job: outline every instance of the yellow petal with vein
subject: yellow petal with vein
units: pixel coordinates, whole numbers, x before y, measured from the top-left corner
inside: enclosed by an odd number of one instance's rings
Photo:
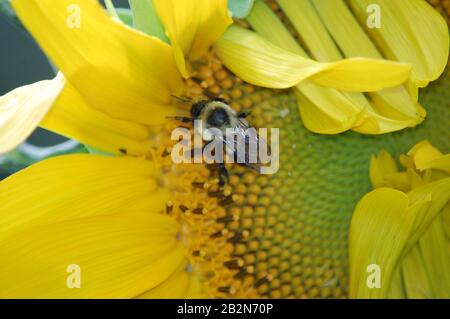
[[[2,261],[0,269],[1,298],[127,298],[134,297],[162,283],[172,275],[184,260],[184,247],[177,237],[179,226],[173,219],[165,215],[148,212],[133,212],[128,210],[125,205],[117,214],[98,215],[36,226],[23,231],[4,236],[0,240],[0,257]],[[70,283],[78,282],[73,278],[79,273],[80,288],[71,288]],[[71,270],[70,265],[76,265],[77,270]]]
[[[442,180],[418,187],[407,194],[393,189],[385,188],[379,188],[365,195],[358,204],[353,215],[350,230],[349,248],[350,274],[350,297],[357,298],[384,298],[388,295],[390,282],[394,275],[397,263],[406,255],[423,236],[435,219],[447,205],[450,198],[450,177]],[[381,289],[369,289],[366,284],[366,267],[371,264],[378,264],[382,270],[381,275]]]
[[[18,16],[45,52],[86,101],[91,106],[103,111],[113,117],[153,125],[164,123],[167,115],[171,115],[175,112],[170,106],[172,94],[178,94],[181,89],[182,81],[173,58],[173,51],[170,46],[157,38],[148,36],[130,28],[110,17],[97,1],[87,0],[79,0],[75,3],[71,0],[13,0],[12,3]]]
[[[374,91],[400,84],[408,78],[410,70],[408,65],[385,61],[360,58],[344,60],[333,63],[320,63],[297,55],[276,46],[251,31],[233,25],[224,34],[215,45],[217,54],[228,68],[244,80],[252,84],[272,88],[286,88],[294,86],[307,79],[319,85],[350,91]]]
[[[365,105],[357,105],[351,98],[354,94],[343,94],[335,89],[322,87],[306,80],[296,86],[295,90],[299,103],[299,109],[305,126],[310,130],[317,133],[326,134],[333,134],[340,133],[352,128],[362,110]],[[263,1],[257,1],[254,6],[247,20],[255,31],[261,36],[272,43],[288,51],[306,58],[309,56],[306,53],[291,35],[273,11]]]
[[[360,56],[377,59],[383,58],[369,37],[363,30],[361,26],[348,7],[342,0],[329,1],[325,0],[314,0],[312,2],[326,28],[345,57],[356,57]],[[416,119],[416,124],[422,121],[425,116],[423,109],[417,102],[416,97],[410,97],[405,87],[399,85],[399,87],[387,89],[377,92],[371,93],[370,96],[378,112],[382,115],[395,119],[401,120]],[[317,42],[318,37],[310,40]],[[304,31],[299,29],[303,37]],[[303,3],[298,1],[297,5]],[[297,20],[302,21],[299,17]],[[319,41],[323,41],[321,37]]]
[[[450,298],[450,253],[446,252],[448,241],[444,230],[442,218],[436,218],[428,229],[419,241],[419,245],[424,265],[424,269],[428,277],[430,282],[432,298],[443,298],[447,299]]]
[[[449,33],[447,23],[434,8],[423,0],[412,0],[408,1],[398,0],[350,0],[350,3],[365,26],[367,17],[367,9],[369,5],[375,5],[379,6],[381,15],[381,28],[368,29],[372,34],[385,55],[400,61],[409,63],[413,65],[412,75],[415,85],[419,87],[424,87],[431,81],[436,80],[444,70],[447,63],[449,52]]]
[[[302,1],[278,0],[278,2],[283,11],[288,17],[290,21],[301,36],[313,58],[316,60],[323,62],[331,62],[340,60],[342,57],[331,36],[322,22],[311,1]]]
[[[286,50],[304,57],[308,57],[307,54],[278,17],[264,1],[256,1],[249,15],[246,19],[254,30],[260,35],[274,44]]]
[[[435,169],[442,170],[450,174],[450,154],[443,155],[440,151],[433,146],[427,141],[422,141],[413,147],[408,153],[413,159],[416,168],[422,171],[428,169]]]
[[[17,146],[27,138],[35,129],[48,112],[63,89],[65,81],[63,76],[60,74],[52,80],[41,81],[36,83],[18,88],[0,97],[0,154],[8,152]]]
[[[33,165],[7,178],[0,182],[0,238],[11,232],[17,232],[24,229],[45,224],[56,223],[78,218],[91,217],[97,215],[109,214],[125,208],[129,209],[138,208],[143,211],[157,212],[162,210],[169,197],[168,190],[157,186],[161,171],[151,162],[129,157],[107,157],[83,154],[51,158]]]
[[[408,208],[408,198],[403,192],[385,188],[379,188],[365,195],[358,204],[353,215],[351,223],[349,245],[350,279],[350,298],[383,297],[387,292],[387,286],[392,276],[392,272],[394,267],[396,262],[395,257],[392,252],[397,252],[402,249],[404,242],[400,242],[396,237],[401,225],[401,220]],[[381,269],[381,288],[375,289],[369,289],[366,284],[367,273],[366,270],[370,264],[377,264]],[[386,224],[386,219],[390,217],[390,222]],[[376,234],[377,239],[373,238]],[[405,240],[403,235],[402,239]]]
[[[91,107],[87,104],[85,100],[70,83],[67,83],[63,91],[53,107],[41,123],[40,126],[55,132],[74,139],[82,143],[110,153],[120,154],[125,152],[132,155],[143,154],[149,150],[151,145],[150,138],[150,132],[145,126],[132,122],[114,119],[106,114]]]
[[[386,185],[386,176],[396,173],[398,170],[395,161],[389,153],[384,150],[382,150],[378,156],[372,156],[370,163],[370,178],[373,188],[377,188],[385,186],[392,186],[390,185]]]
[[[351,129],[364,134],[380,134],[394,131],[415,125],[423,119],[414,115],[416,107],[411,103],[408,95],[398,87],[384,90],[371,95],[374,106],[363,94],[352,92],[341,92],[331,88],[322,87],[307,80],[296,86],[298,93],[299,107],[305,127],[314,132],[324,134],[336,134]],[[316,58],[324,62],[333,60],[338,60],[342,58],[333,41],[323,29],[316,13],[308,2],[279,2],[283,6],[288,6],[285,12],[294,19],[294,23],[307,24],[302,28],[297,28],[310,50],[309,41],[320,42],[312,52]],[[292,36],[273,11],[263,1],[257,1],[254,6],[247,20],[255,31],[264,38],[279,47],[306,58],[309,57],[306,53]],[[306,10],[295,11],[295,5],[306,6]],[[403,116],[403,109],[409,114],[413,113],[413,117]],[[344,23],[340,18],[337,22],[337,27],[341,27]],[[320,28],[313,28],[313,24],[320,25]],[[366,56],[373,58],[381,58],[381,56]],[[313,32],[313,36],[309,33],[304,30],[309,30]],[[390,117],[395,115],[399,120]],[[334,50],[326,50],[327,46]],[[336,5],[336,1],[329,5]],[[309,24],[306,20],[313,20]],[[324,32],[326,36],[319,36]],[[348,32],[344,35],[348,38]],[[400,113],[397,109],[401,109]]]
[[[227,6],[227,0],[198,0],[194,1],[178,0],[153,0],[154,5],[170,39],[173,47],[177,64],[181,73],[186,77],[190,74],[184,58],[188,57],[193,60],[198,59],[207,52],[209,48],[222,34],[232,22]]]
[[[154,288],[137,297],[137,298],[142,299],[155,299],[178,298],[176,299],[195,298],[200,296],[200,286],[199,279],[193,274],[188,272],[184,263],[174,274],[161,284]]]
[[[416,245],[405,257],[402,261],[400,265],[403,278],[399,278],[401,279],[400,285],[404,286],[406,295],[408,298],[415,299],[428,299],[432,298],[432,291],[429,279],[424,266],[424,261],[422,256],[418,245]]]
[[[356,132],[367,134],[382,134],[397,131],[403,129],[407,127],[413,127],[417,125],[417,119],[402,120],[398,120],[387,117],[381,115],[376,111],[372,105],[369,105],[366,110],[364,110],[365,115],[362,115],[360,120],[353,129]]]
[[[166,280],[159,285],[148,291],[136,297],[139,299],[159,299],[178,298],[180,299],[188,297],[186,295],[189,285],[190,278],[189,274],[185,270],[186,265],[183,265]]]
[[[404,299],[406,296],[403,285],[402,273],[401,270],[397,267],[396,271],[394,271],[390,285],[387,298],[392,299]]]
[[[362,111],[353,104],[344,95],[333,89],[320,87],[308,81],[306,81],[297,86],[295,91],[298,101],[298,105],[303,122],[306,128],[314,132],[322,134],[337,134],[348,130],[352,128],[360,115]]]

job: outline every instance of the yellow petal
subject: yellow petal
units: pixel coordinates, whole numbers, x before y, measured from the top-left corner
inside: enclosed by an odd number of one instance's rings
[[[136,207],[143,211],[161,211],[168,199],[168,190],[157,186],[160,172],[152,162],[129,157],[106,157],[83,154],[78,155],[62,156],[42,161],[27,168],[11,176],[0,182],[0,238],[11,232],[17,232],[28,228],[45,224],[61,222],[77,218],[89,217],[111,213],[123,208],[132,209]]]
[[[422,237],[419,242],[419,245],[424,265],[424,269],[429,279],[431,288],[432,296],[435,298],[443,298],[447,299],[450,298],[450,254],[446,250],[448,242],[444,229],[442,221],[442,218],[436,218]]]
[[[364,134],[380,134],[395,131],[411,126],[415,126],[423,118],[409,117],[405,116],[396,120],[389,116],[403,114],[396,109],[406,109],[407,113],[415,112],[415,106],[411,103],[408,95],[402,90],[395,88],[383,90],[383,94],[377,92],[371,95],[374,106],[363,94],[351,92],[340,92],[334,89],[321,87],[306,80],[295,87],[300,91],[297,95],[303,122],[308,129],[314,132],[324,134],[335,134],[351,129]],[[291,35],[276,15],[264,2],[258,1],[254,6],[247,20],[257,33],[267,40],[283,49],[307,58],[308,56],[298,43]],[[320,28],[306,27],[298,30],[301,34],[303,40],[328,42],[324,44],[318,44],[317,49],[313,53],[322,61],[342,59],[332,39],[328,37],[328,33],[321,37],[321,26],[320,21],[313,21],[312,24],[320,24]],[[279,2],[288,6],[287,14],[295,18],[295,22],[302,24],[307,23],[307,19],[318,19],[317,15],[306,2]],[[307,10],[299,10],[302,17],[292,14],[291,5],[305,5]],[[337,18],[337,27],[342,27],[342,21]],[[326,50],[325,47],[332,47],[334,50]],[[312,35],[304,30],[314,31]],[[349,38],[347,32],[344,37]],[[375,56],[376,59],[382,56]]]
[[[52,80],[41,81],[36,83],[18,88],[1,97],[0,98],[0,154],[10,151],[22,142],[32,133],[49,110],[57,98],[64,87],[65,81],[63,76],[60,74]]]
[[[94,147],[107,152],[116,154],[125,153],[133,155],[146,153],[150,148],[150,131],[144,126],[136,123],[114,119],[102,112],[90,107],[83,98],[70,83],[67,83],[63,91],[53,107],[41,123],[40,126]]]
[[[314,0],[312,2],[320,18],[321,22],[325,25],[327,30],[332,36],[334,42],[330,39],[316,38],[312,38],[311,41],[316,42],[329,41],[331,45],[337,44],[345,57],[356,57],[360,56],[377,59],[383,58],[369,37],[364,31],[345,3],[341,0],[330,1],[324,0]],[[396,119],[416,118],[419,123],[425,114],[416,114],[423,111],[421,106],[417,104],[417,100],[409,96],[407,90],[402,86],[399,87],[393,88],[370,94],[371,98],[380,114]],[[305,34],[304,29],[298,29],[302,38]],[[302,17],[297,17],[297,23],[303,21]],[[328,52],[321,52],[321,54],[327,56]],[[295,2],[298,6],[304,2]]]
[[[139,299],[155,299],[160,298],[164,299],[175,298],[187,298],[186,294],[189,287],[190,276],[185,269],[185,265],[181,265],[181,267],[166,280],[159,285],[148,291],[136,297]]]
[[[343,54],[348,57],[361,56],[381,59],[383,58],[376,47],[361,27],[358,22],[344,2],[343,0],[336,0],[332,1],[322,0],[312,0],[310,4],[306,5],[303,1],[297,2],[284,0],[279,3],[285,3],[286,9],[294,9],[294,12],[288,10],[286,13],[293,18],[293,23],[298,25],[297,30],[303,34],[307,32],[300,28],[301,24],[305,24],[309,21],[301,18],[303,14],[302,7],[306,6],[310,7],[309,12],[316,10],[317,14],[309,13],[311,21],[314,18],[320,22],[316,22],[324,25],[322,32],[331,34],[326,41],[332,43],[333,39]],[[311,38],[308,43],[322,42],[325,40],[317,38]],[[300,13],[300,16],[294,16],[295,13]],[[321,51],[324,56],[327,53]],[[334,51],[340,52],[336,48]]]
[[[450,198],[450,178],[428,184],[415,189],[407,194],[396,190],[385,188],[379,188],[365,195],[358,204],[353,215],[350,230],[349,248],[350,274],[350,296],[354,298],[385,298],[388,294],[390,282],[393,277],[397,264],[402,257],[410,251],[428,229],[434,220],[447,204]],[[370,289],[366,284],[367,273],[366,268],[371,264],[377,264],[381,269],[381,289]]]
[[[279,5],[292,23],[295,28],[300,34],[308,49],[314,59],[323,62],[329,62],[341,60],[342,57],[331,36],[325,27],[317,13],[311,1],[302,1],[278,0]]]
[[[387,292],[389,280],[391,279],[393,269],[396,263],[395,256],[391,254],[394,251],[398,253],[404,243],[400,243],[396,237],[400,227],[399,223],[394,223],[393,218],[400,219],[406,213],[408,206],[408,197],[403,193],[395,190],[384,188],[379,188],[369,193],[361,199],[356,208],[352,218],[349,242],[350,282],[349,292],[351,298],[383,297]],[[381,288],[373,289],[369,289],[366,284],[367,274],[367,267],[372,264],[377,264],[381,269]],[[388,218],[389,223],[385,222]],[[389,272],[389,266],[392,272]],[[375,234],[378,240],[375,239]]]
[[[444,155],[437,149],[431,145],[428,141],[424,141],[414,146],[408,153],[413,159],[416,168],[421,171],[428,169],[436,169],[445,171],[450,174],[450,154]]]
[[[444,209],[448,204],[450,196],[450,178],[444,178],[444,179],[421,186],[410,191],[408,194],[412,206],[418,203],[431,200],[431,204],[426,214],[419,215],[415,218],[413,230],[410,235],[410,239],[408,245],[410,246],[415,244],[429,227],[436,216],[441,213],[444,213]]]
[[[398,172],[397,166],[394,159],[389,153],[382,149],[378,156],[372,156],[370,163],[370,178],[373,188],[385,187],[386,186],[392,186],[390,185],[386,185],[386,177],[397,172]]]
[[[286,50],[304,57],[308,57],[307,53],[303,49],[287,29],[278,17],[275,12],[274,13],[264,1],[256,1],[249,15],[246,19],[254,30],[260,35],[274,44]]]
[[[320,87],[308,81],[306,81],[297,86],[295,91],[298,100],[298,104],[304,125],[309,130],[316,133],[325,134],[337,134],[351,129],[360,116],[362,109],[358,109],[355,105],[342,94],[333,89]]]
[[[423,165],[420,169],[432,169],[441,170],[446,172],[450,174],[450,154],[446,154],[439,158],[437,158]]]
[[[418,103],[414,101],[414,97],[409,96],[407,91],[402,85],[397,87],[384,89],[380,91],[369,93],[373,107],[380,115],[399,121],[410,122],[410,128],[422,122],[426,116],[426,110]]]
[[[37,226],[0,238],[0,257],[2,261],[0,268],[0,298],[128,298],[136,296],[164,282],[184,261],[184,249],[181,241],[176,238],[180,227],[170,216],[148,212],[129,212],[124,204],[120,212],[113,214],[99,215]],[[69,288],[66,283],[71,281],[68,270],[71,264],[79,267],[80,281],[80,288]]]
[[[342,1],[338,0],[330,2],[321,0],[310,1],[297,1],[281,0],[279,3],[294,25],[311,53],[318,61],[323,62],[336,61],[342,59],[341,50],[345,57],[365,57],[375,59],[382,59],[381,55]],[[413,126],[423,121],[425,115],[422,108],[408,94],[405,88],[401,86],[370,94],[374,112],[367,123],[362,124],[357,131],[362,133],[373,134],[385,133]],[[398,120],[393,123],[389,120]],[[377,125],[372,128],[373,124]]]
[[[171,94],[178,94],[181,88],[182,81],[173,58],[173,51],[170,46],[157,38],[148,36],[130,28],[110,17],[96,1],[80,0],[75,3],[70,0],[53,1],[49,0],[13,0],[12,4],[21,20],[56,66],[63,72],[67,79],[77,90],[89,105],[103,111],[113,117],[153,125],[165,123],[166,116],[175,113],[170,106]]]
[[[449,246],[450,244],[450,204],[444,208],[444,210],[442,218],[444,230],[446,234],[448,242],[449,240]],[[449,252],[450,254],[450,251]]]
[[[227,0],[198,0],[194,1],[176,0],[153,0],[154,5],[170,39],[173,47],[176,61],[179,69],[183,76],[187,77],[189,73],[184,57],[188,57],[193,60],[197,59],[204,55],[212,44],[217,40],[232,22],[232,20],[227,8]]]
[[[410,69],[408,65],[385,61],[360,58],[344,60],[333,63],[321,63],[310,60],[277,47],[253,32],[233,25],[224,34],[215,45],[217,54],[228,68],[244,80],[252,84],[272,88],[286,88],[294,86],[307,79],[319,85],[350,91],[373,91],[400,84],[408,78]]]
[[[178,298],[176,299],[194,298],[200,294],[200,287],[199,279],[193,274],[188,272],[184,263],[172,276],[156,287],[148,291],[143,294],[138,296],[137,298],[142,299],[157,299]]]
[[[447,252],[448,241],[444,231],[442,218],[436,218],[420,240],[401,261],[400,265],[403,276],[401,284],[404,286],[406,294],[408,298],[449,298],[450,286],[450,279],[448,270],[450,267],[450,252]],[[445,212],[441,214],[444,218]]]
[[[412,74],[416,86],[420,87],[424,87],[431,81],[436,80],[443,71],[447,63],[449,51],[449,34],[448,27],[445,20],[425,0],[413,0],[409,1],[397,0],[351,0],[350,3],[358,15],[364,26],[367,19],[366,8],[370,5],[378,5],[381,13],[381,20],[382,28],[377,28],[369,29],[378,43],[384,54],[399,61],[410,63],[413,67]]]
[[[336,134],[351,129],[362,110],[364,106],[355,104],[352,98],[356,93],[342,93],[334,89],[321,87],[306,80],[295,87],[298,100],[299,108],[305,126],[310,130],[317,133],[326,134]],[[306,58],[309,56],[306,53],[291,35],[273,11],[263,1],[257,1],[254,5],[250,14],[247,19],[253,29],[261,36],[272,43],[288,51],[299,55]],[[368,100],[363,99],[363,103]]]
[[[401,263],[401,272],[403,276],[402,284],[405,288],[406,296],[413,299],[429,299],[433,298],[431,285],[424,267],[424,261],[422,256],[418,245],[416,245],[403,259]]]
[[[392,299],[402,299],[406,298],[406,294],[404,290],[403,283],[402,273],[399,267],[397,267],[393,274],[389,289],[387,298]]]

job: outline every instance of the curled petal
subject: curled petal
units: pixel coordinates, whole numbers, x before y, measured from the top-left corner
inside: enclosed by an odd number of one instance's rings
[[[0,154],[8,152],[17,146],[27,138],[36,128],[59,96],[65,85],[65,80],[62,74],[58,74],[53,80],[48,80],[37,82],[33,84],[17,88],[0,98]]]
[[[419,143],[408,152],[408,155],[413,158],[416,169],[423,171],[427,169],[435,169],[442,170],[450,174],[450,154],[443,155],[440,151],[433,146],[427,141],[422,141],[424,142]]]
[[[297,55],[276,46],[251,31],[233,25],[224,34],[215,45],[217,53],[227,67],[244,80],[252,84],[272,88],[288,88],[296,85],[303,81],[308,79],[317,84],[348,91],[374,91],[400,84],[407,80],[410,72],[410,67],[404,64],[380,60],[374,60],[362,58],[347,59],[332,63],[320,63]]]

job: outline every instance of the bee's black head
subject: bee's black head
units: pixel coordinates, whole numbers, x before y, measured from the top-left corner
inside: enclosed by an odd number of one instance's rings
[[[227,111],[221,108],[217,108],[212,111],[209,115],[207,119],[207,123],[212,127],[220,128],[221,127],[230,123],[229,115],[228,115]]]
[[[204,101],[200,101],[193,104],[191,108],[191,117],[194,119],[198,119],[200,116],[203,109],[204,109],[208,102],[207,100],[202,100]]]
[[[216,97],[218,98],[208,99],[210,100],[202,100],[197,102],[192,105],[191,110],[191,117],[194,119],[198,119],[200,116],[204,108],[211,102],[221,102],[226,104],[227,102],[225,99]]]

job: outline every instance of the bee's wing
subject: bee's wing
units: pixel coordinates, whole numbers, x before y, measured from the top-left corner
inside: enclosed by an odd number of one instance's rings
[[[258,172],[260,172],[262,164],[259,158],[258,150],[260,145],[265,142],[258,135],[255,129],[250,127],[248,124],[240,119],[238,119],[234,125],[234,134],[238,138],[227,138],[226,136],[222,136],[221,139],[225,146],[227,154],[234,157],[237,163],[240,163]],[[245,149],[244,155],[242,152],[238,152],[239,148],[238,147],[239,143],[244,143]]]

